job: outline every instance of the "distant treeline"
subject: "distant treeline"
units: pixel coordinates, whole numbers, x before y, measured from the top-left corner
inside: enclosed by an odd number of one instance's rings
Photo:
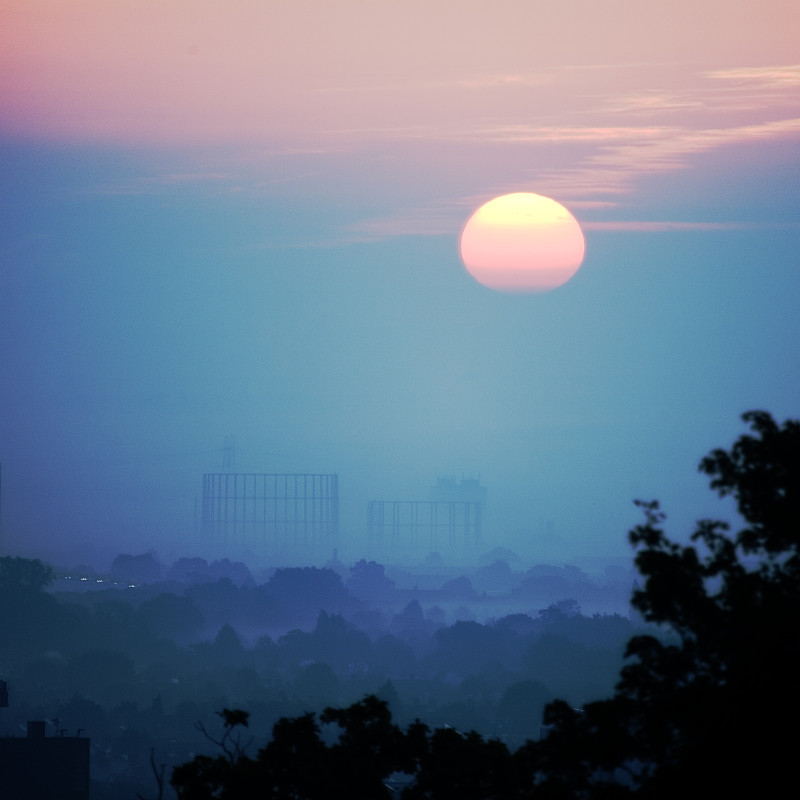
[[[81,580],[77,573],[56,580],[53,569],[36,560],[0,558],[0,591],[6,612],[0,617],[3,675],[11,687],[11,705],[1,723],[6,736],[33,718],[56,719],[62,731],[84,730],[93,740],[94,800],[134,790],[148,776],[151,747],[169,766],[180,763],[208,744],[195,729],[196,722],[215,720],[215,712],[224,707],[247,707],[253,725],[266,732],[281,718],[332,705],[353,703],[370,694],[385,699],[398,721],[411,723],[414,719],[497,737],[513,746],[538,735],[543,706],[557,696],[579,704],[611,692],[622,661],[625,643],[639,626],[619,615],[582,616],[577,600],[568,596],[536,612],[508,614],[481,624],[471,619],[474,605],[486,611],[487,595],[472,584],[491,585],[496,600],[498,586],[512,574],[506,563],[496,562],[470,577],[442,578],[439,589],[399,590],[381,565],[363,560],[349,568],[277,568],[264,583],[257,584],[243,564],[186,557],[164,571],[151,554],[116,558],[110,577]],[[579,570],[541,567],[515,577],[504,596],[524,609],[559,589],[598,590]],[[448,624],[440,604],[454,606],[464,618]]]
[[[743,415],[753,433],[741,436],[729,451],[713,450],[699,465],[721,497],[732,496],[746,525],[732,537],[725,521],[700,520],[687,547],[669,540],[662,529],[665,517],[656,501],[639,502],[646,519],[629,534],[644,583],[631,600],[644,619],[673,634],[670,639],[643,632],[630,639],[618,682],[609,697],[576,706],[562,698],[545,705],[546,736],[530,738],[514,750],[503,740],[448,726],[433,728],[419,720],[403,727],[394,721],[389,704],[372,695],[353,705],[278,720],[267,743],[252,755],[246,752],[248,716],[242,709],[222,709],[223,732],[216,755],[200,755],[174,769],[171,781],[181,800],[236,800],[348,798],[362,800],[400,797],[404,800],[573,800],[663,800],[679,797],[781,797],[796,786],[797,735],[792,726],[800,711],[797,678],[800,673],[800,642],[796,630],[800,612],[800,421],[777,424],[768,413],[758,411]],[[540,710],[529,686],[514,699],[535,718]],[[536,620],[562,624],[571,618],[554,606]],[[461,642],[455,627],[438,633],[457,653]],[[496,625],[479,633],[487,650],[498,644]],[[528,650],[528,657],[550,636],[546,634]],[[559,662],[567,668],[575,652]]]
[[[778,796],[794,779],[795,740],[784,724],[798,717],[800,585],[800,422],[777,423],[763,411],[744,415],[751,428],[729,451],[715,449],[699,465],[721,497],[733,496],[745,526],[733,536],[724,522],[701,520],[688,547],[669,541],[662,529],[664,517],[656,502],[640,502],[646,520],[629,533],[641,582],[630,600],[637,616],[582,614],[579,599],[591,584],[576,568],[535,568],[512,578],[506,596],[519,602],[520,611],[476,622],[471,609],[492,607],[482,581],[511,571],[499,562],[421,591],[400,589],[379,563],[277,569],[260,583],[237,563],[181,559],[163,574],[153,556],[121,556],[114,564],[118,584],[89,591],[54,591],[55,571],[38,560],[0,557],[0,677],[10,685],[10,707],[3,710],[0,733],[14,736],[30,718],[49,720],[51,732],[84,730],[92,739],[93,800],[153,795],[152,753],[183,800],[346,796],[424,798],[667,798],[686,791],[709,796]],[[567,593],[533,611],[531,605],[554,591],[553,577]],[[147,584],[141,570],[156,570]]]

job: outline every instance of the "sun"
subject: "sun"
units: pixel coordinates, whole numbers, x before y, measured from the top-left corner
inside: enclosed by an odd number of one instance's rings
[[[499,196],[489,201],[476,210],[465,224],[460,241],[461,258],[468,272],[480,283],[494,290],[515,293],[538,293],[550,291],[566,283],[579,270],[585,254],[585,241],[579,224],[570,212],[558,202],[534,193],[521,192]]]

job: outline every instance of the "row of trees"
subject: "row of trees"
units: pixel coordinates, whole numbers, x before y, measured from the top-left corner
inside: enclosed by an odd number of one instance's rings
[[[171,781],[182,800],[273,798],[389,798],[399,792],[408,800],[456,798],[670,798],[689,792],[695,796],[775,797],[795,783],[796,724],[800,704],[796,684],[800,668],[800,647],[795,627],[800,616],[800,422],[788,421],[779,426],[766,412],[750,412],[743,417],[752,429],[728,450],[715,450],[699,464],[721,497],[732,495],[746,525],[732,537],[725,522],[701,520],[688,546],[672,542],[662,530],[664,516],[655,502],[641,503],[645,521],[629,534],[644,583],[632,600],[645,619],[673,633],[671,638],[635,635],[627,646],[628,659],[612,697],[575,708],[560,700],[547,705],[544,721],[551,731],[540,741],[529,741],[512,752],[503,742],[447,728],[432,729],[417,721],[403,729],[394,723],[386,703],[372,696],[348,707],[279,720],[268,743],[252,757],[245,753],[246,712],[223,710],[222,752],[216,756],[198,756],[174,770]]]
[[[542,709],[554,696],[567,696],[576,704],[611,691],[625,642],[636,626],[628,619],[614,615],[583,616],[576,602],[568,599],[531,614],[518,613],[481,623],[463,620],[447,626],[432,607],[406,598],[396,613],[353,598],[332,570],[282,569],[261,586],[237,586],[228,579],[186,584],[181,595],[163,591],[168,585],[75,592],[51,592],[52,570],[39,561],[0,557],[0,668],[11,689],[11,707],[3,710],[0,735],[17,735],[28,719],[47,719],[70,736],[79,728],[92,739],[93,798],[100,800],[146,794],[151,748],[169,770],[203,749],[205,741],[193,723],[213,719],[215,709],[239,705],[251,711],[251,725],[266,734],[276,721],[326,706],[345,705],[374,692],[388,703],[396,724],[408,725],[417,717],[436,727],[447,724],[517,745],[538,732]],[[276,605],[288,608],[298,585],[307,589],[295,605],[316,616],[309,629],[295,628],[275,637],[263,632],[274,622]],[[352,611],[350,618],[325,608],[339,608],[343,598]],[[247,623],[247,638],[225,620]]]

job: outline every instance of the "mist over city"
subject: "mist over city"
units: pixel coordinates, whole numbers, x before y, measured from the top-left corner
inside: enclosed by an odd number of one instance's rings
[[[796,64],[800,9],[790,0],[678,0],[658,7],[630,1],[365,3],[358,0],[176,0],[172,2],[11,0],[0,7],[0,795],[9,800],[185,800],[342,797],[426,800],[776,795],[790,779],[797,739],[781,731],[797,714],[800,494],[800,370],[797,308],[800,295],[800,67]]]

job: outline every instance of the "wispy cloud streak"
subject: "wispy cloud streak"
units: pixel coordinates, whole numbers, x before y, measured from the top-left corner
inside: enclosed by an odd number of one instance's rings
[[[583,229],[607,232],[644,233],[679,232],[743,231],[776,230],[800,230],[800,223],[735,221],[725,222],[686,221],[664,220],[656,221],[634,220],[614,220],[612,221],[587,221],[582,224]]]
[[[800,117],[777,121],[726,128],[702,130],[686,130],[664,129],[660,135],[653,135],[638,142],[604,146],[584,160],[580,166],[551,173],[540,173],[539,178],[549,187],[568,197],[584,197],[588,195],[617,195],[629,192],[637,178],[686,167],[692,157],[728,145],[800,136]]]

